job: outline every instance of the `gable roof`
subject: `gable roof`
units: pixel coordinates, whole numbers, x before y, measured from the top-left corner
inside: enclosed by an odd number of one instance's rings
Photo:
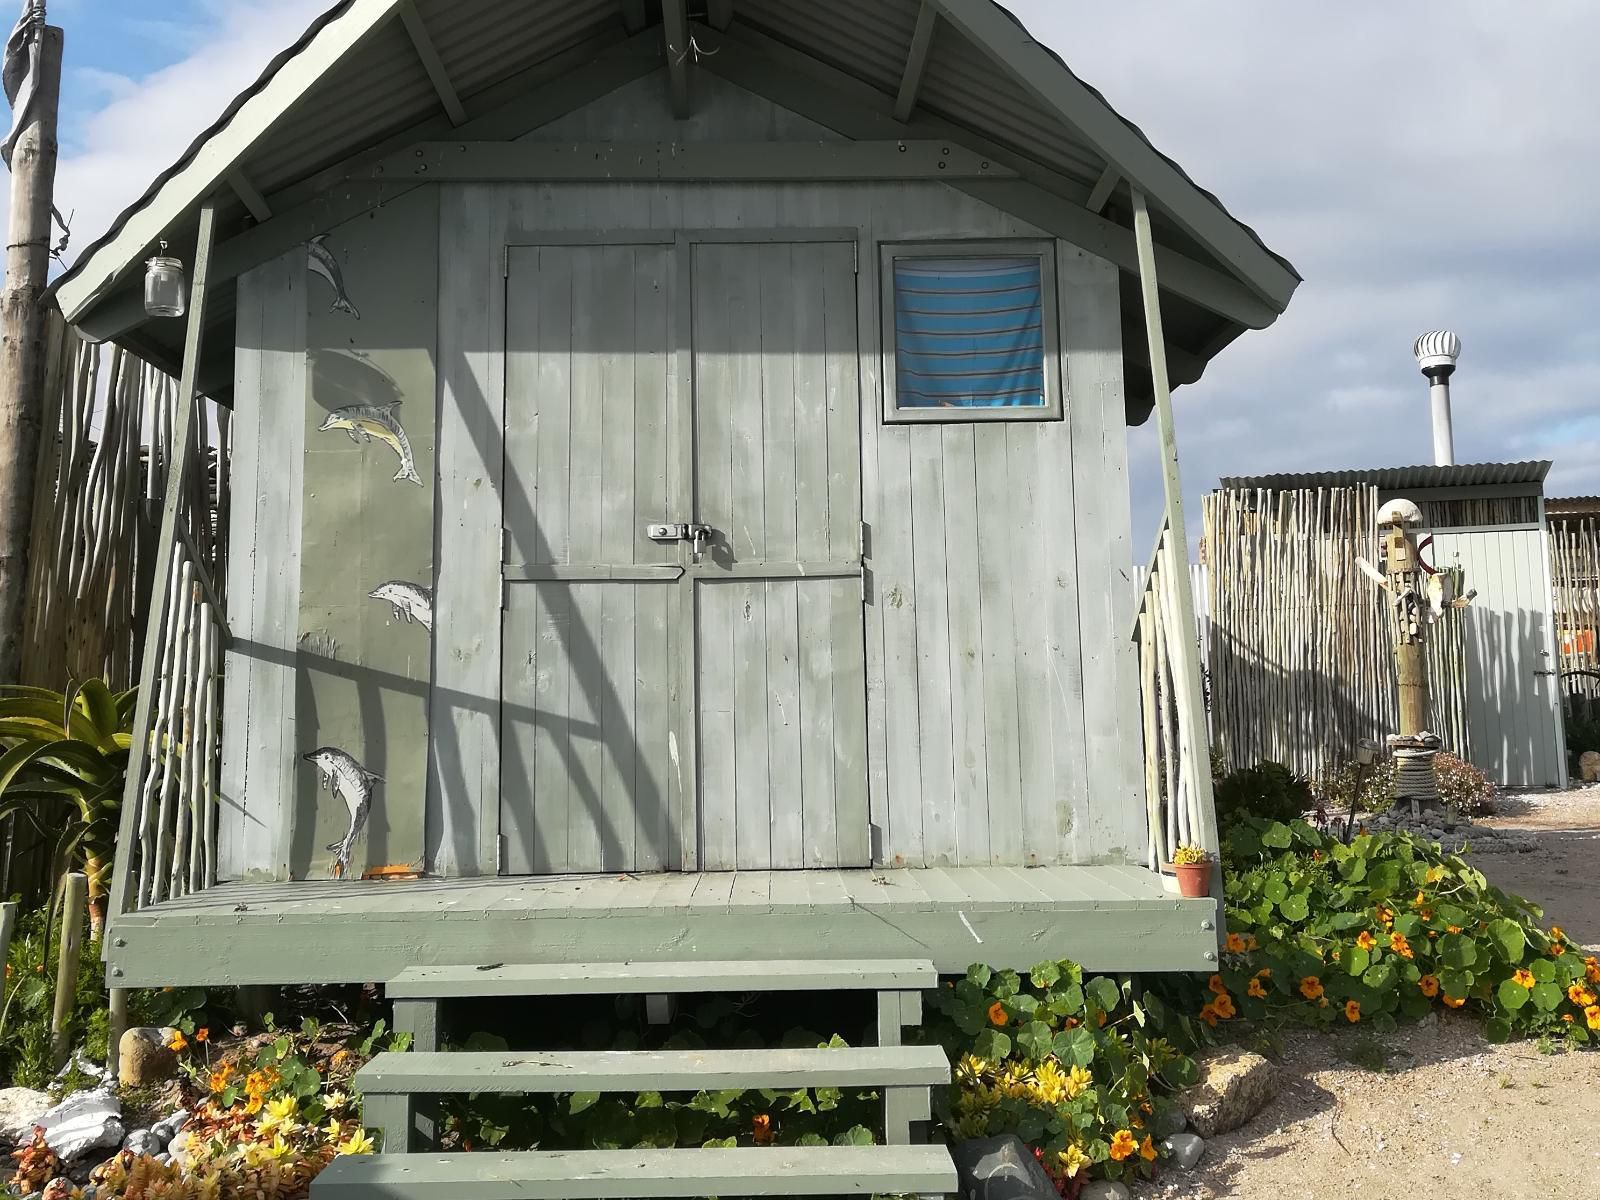
[[[533,89],[571,80],[577,104],[663,65],[662,9],[684,13],[686,0],[341,0],[319,17],[59,279],[54,288],[65,315],[92,336],[117,337],[159,363],[176,353],[174,332],[142,323],[136,269],[163,238],[181,255],[194,240],[198,208],[208,197],[219,201],[220,263],[239,265],[226,239],[307,202],[339,180],[341,165],[440,137],[503,139],[528,132],[510,104]],[[1136,184],[1150,199],[1164,287],[1175,295],[1168,321],[1176,382],[1196,379],[1208,359],[1246,328],[1266,326],[1283,310],[1300,279],[1293,268],[1128,122],[992,0],[690,0],[710,24],[693,27],[698,42],[727,41],[739,52],[703,58],[701,66],[760,92],[764,78],[736,78],[744,59],[789,54],[850,92],[875,136],[895,137],[894,130],[966,140],[1021,172],[1078,245],[1117,260],[1132,220],[1127,188]],[[991,204],[1008,208],[1007,183],[985,182]],[[217,321],[232,321],[231,296],[213,306]],[[1042,225],[1037,200],[1018,216]]]

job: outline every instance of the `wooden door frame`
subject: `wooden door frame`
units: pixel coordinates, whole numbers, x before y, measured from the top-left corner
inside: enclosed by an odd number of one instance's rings
[[[505,315],[512,251],[543,247],[672,246],[672,364],[668,372],[667,419],[676,436],[668,473],[669,506],[687,514],[695,503],[694,352],[693,276],[694,248],[700,245],[776,244],[840,244],[852,246],[857,282],[857,363],[870,348],[867,321],[878,290],[861,265],[870,259],[867,231],[861,226],[803,227],[580,230],[508,230],[502,252],[502,311]],[[698,645],[695,590],[699,576],[688,568],[680,547],[678,593],[668,624],[679,643],[668,685],[678,702],[670,726],[674,743],[669,752],[676,769],[669,781],[668,871],[690,874],[699,870],[700,844]],[[483,841],[496,847],[496,876],[505,869],[501,811],[505,802],[503,776],[495,804],[481,813]],[[871,696],[869,687],[867,733],[868,842],[871,846],[872,776]],[[868,377],[857,366],[857,407],[875,420],[876,408],[865,404]],[[498,770],[504,771],[504,707],[502,694],[495,723],[502,751]],[[510,373],[502,368],[501,444],[504,451],[504,424]],[[857,472],[861,518],[865,523],[866,461]],[[517,581],[506,574],[503,531],[501,573],[502,615],[506,585]],[[501,329],[498,349],[503,361],[509,344],[508,331]],[[863,604],[867,603],[866,549],[863,545]],[[858,438],[858,452],[864,456],[865,440]],[[502,528],[504,532],[504,492],[502,488]],[[682,519],[665,513],[662,520]]]

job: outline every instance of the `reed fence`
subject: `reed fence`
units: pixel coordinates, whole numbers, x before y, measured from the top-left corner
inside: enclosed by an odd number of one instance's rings
[[[1581,705],[1585,718],[1592,716],[1594,705],[1600,698],[1600,653],[1597,649],[1597,639],[1600,635],[1600,513],[1554,514],[1548,519],[1554,615],[1558,631],[1560,666],[1564,692],[1571,708],[1575,698]]]

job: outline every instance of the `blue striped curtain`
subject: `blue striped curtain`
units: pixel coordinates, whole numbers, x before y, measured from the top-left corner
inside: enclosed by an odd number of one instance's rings
[[[897,404],[902,409],[943,408],[1043,407],[1045,403],[1044,339],[1042,302],[1043,274],[1040,260],[1032,256],[894,260]]]

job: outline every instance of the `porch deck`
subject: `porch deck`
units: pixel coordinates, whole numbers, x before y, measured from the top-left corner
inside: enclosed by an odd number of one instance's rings
[[[1045,959],[1070,958],[1098,971],[1205,970],[1216,961],[1215,900],[1180,898],[1156,873],[1130,866],[1087,866],[922,868],[415,880],[404,882],[307,881],[265,884],[229,884],[117,917],[107,953],[116,986],[383,982],[408,966],[623,961],[675,961],[792,958],[928,958],[943,972],[961,972],[974,961],[1023,969]]]

